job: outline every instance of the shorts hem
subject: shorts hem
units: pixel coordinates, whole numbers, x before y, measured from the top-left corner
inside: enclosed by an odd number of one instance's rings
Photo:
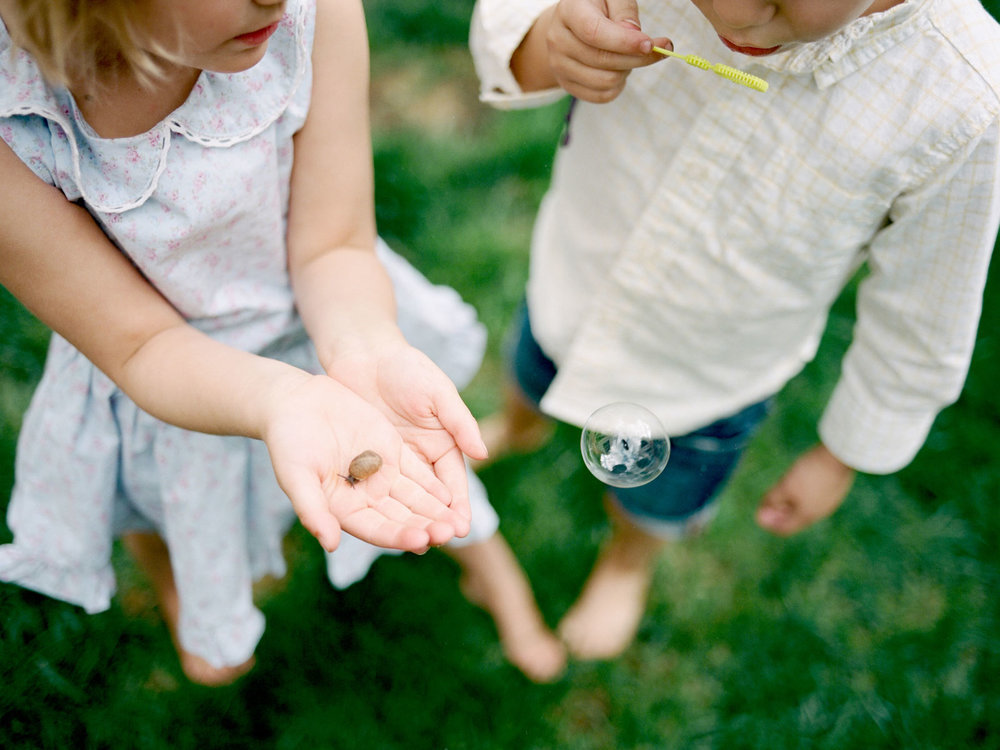
[[[614,506],[616,511],[634,526],[651,536],[666,541],[679,541],[699,535],[718,514],[718,501],[714,499],[686,516],[675,518],[660,518],[648,515],[638,514],[627,509],[613,493],[609,493],[609,500]]]

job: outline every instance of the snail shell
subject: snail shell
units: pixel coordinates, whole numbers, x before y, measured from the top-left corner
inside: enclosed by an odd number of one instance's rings
[[[382,464],[382,459],[379,454],[371,450],[366,450],[354,458],[350,464],[347,476],[341,475],[352,487],[359,481],[364,480],[378,471]]]

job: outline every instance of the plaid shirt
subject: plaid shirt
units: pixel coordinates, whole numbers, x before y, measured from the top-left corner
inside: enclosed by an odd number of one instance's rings
[[[939,410],[956,399],[965,380],[976,335],[985,280],[1000,217],[1000,28],[976,0],[908,0],[886,12],[860,18],[826,39],[787,48],[763,59],[729,53],[697,9],[686,0],[657,0],[641,8],[642,27],[652,35],[670,37],[677,51],[732,65],[767,79],[771,90],[760,93],[671,59],[631,72],[625,92],[610,104],[577,103],[568,144],[561,147],[533,235],[528,296],[533,331],[560,371],[541,404],[547,414],[580,425],[595,408],[616,400],[638,401],[658,414],[670,433],[682,434],[776,392],[815,355],[831,303],[863,263],[869,268],[858,289],[857,323],[840,377],[819,424],[820,438],[839,459],[864,472],[889,473],[907,464],[921,446]],[[510,56],[548,0],[477,0],[470,41],[485,100],[499,107],[534,106],[560,99],[562,90],[522,94],[509,71]]]

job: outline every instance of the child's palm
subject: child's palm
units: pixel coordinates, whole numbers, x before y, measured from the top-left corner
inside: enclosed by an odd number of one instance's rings
[[[403,442],[397,429],[376,409],[343,386],[324,376],[316,376],[281,398],[265,437],[277,478],[306,528],[329,550],[337,545],[341,528],[359,538],[379,546],[416,551],[448,541],[464,523],[446,504],[449,493],[431,471]],[[379,453],[383,464],[374,474],[353,484],[346,480],[352,459],[367,449]]]
[[[380,410],[396,428],[406,444],[430,466],[452,495],[451,507],[467,519],[469,515],[467,482],[463,452],[477,459],[485,457],[477,424],[448,378],[426,355],[409,345],[400,344],[386,347],[369,355],[340,359],[330,369],[330,374]]]

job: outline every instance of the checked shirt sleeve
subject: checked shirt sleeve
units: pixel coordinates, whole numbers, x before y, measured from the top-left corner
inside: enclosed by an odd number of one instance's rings
[[[474,8],[470,31],[470,48],[480,83],[480,100],[500,109],[519,109],[545,105],[557,101],[567,93],[559,87],[537,92],[523,93],[510,69],[511,57],[539,16],[555,0],[478,0]]]
[[[995,120],[983,133],[959,151],[945,169],[928,178],[921,188],[896,200],[888,224],[875,238],[869,249],[869,274],[858,287],[857,320],[852,343],[842,363],[842,373],[818,427],[822,441],[839,459],[859,470],[874,473],[892,473],[910,462],[922,445],[938,412],[958,398],[967,374],[975,342],[987,272],[1000,221],[1000,125]]]

